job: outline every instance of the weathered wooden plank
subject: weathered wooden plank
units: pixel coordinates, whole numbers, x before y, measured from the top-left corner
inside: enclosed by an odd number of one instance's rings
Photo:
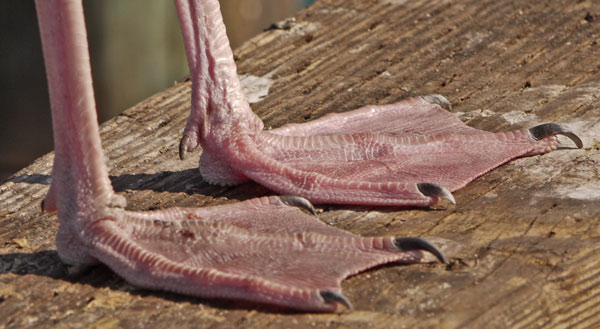
[[[303,314],[239,302],[204,300],[165,293],[142,291],[127,284],[102,266],[72,277],[55,253],[56,216],[38,211],[50,179],[51,154],[41,158],[0,185],[0,327],[116,327],[149,328],[180,327],[300,328],[311,327],[344,328],[390,327],[454,328],[511,327],[517,328],[560,327],[596,327],[600,321],[600,260],[596,257],[600,244],[600,25],[600,2],[557,0],[527,2],[512,0],[363,1],[322,0],[298,14],[296,22],[254,37],[235,52],[240,72],[246,75],[245,83],[259,89],[254,76],[273,83],[266,97],[252,107],[270,126],[313,119],[327,113],[353,109],[366,104],[389,103],[408,96],[438,92],[448,97],[459,117],[476,128],[498,131],[550,121],[567,123],[583,137],[585,150],[565,149],[550,154],[517,160],[488,174],[456,193],[457,207],[445,203],[430,210],[324,206],[319,218],[328,223],[364,235],[423,235],[441,244],[451,260],[451,265],[385,266],[350,278],[342,285],[357,311],[334,314]],[[187,115],[191,83],[184,81],[137,105],[102,126],[102,135],[114,188],[127,197],[130,209],[153,209],[171,206],[198,206],[229,202],[272,193],[253,183],[228,188],[206,185],[195,171],[197,154],[182,162],[177,159],[177,143]]]

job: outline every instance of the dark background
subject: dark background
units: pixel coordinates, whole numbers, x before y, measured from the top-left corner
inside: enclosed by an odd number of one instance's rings
[[[187,64],[173,1],[165,0],[90,0],[84,2],[96,99],[100,122],[106,121],[134,104],[182,79],[188,72]],[[30,163],[36,158],[52,150],[52,136],[49,103],[35,8],[33,0],[2,0],[0,4],[0,182]],[[277,21],[292,15],[298,10],[312,2],[305,0],[221,0],[221,6],[229,37],[234,48]]]

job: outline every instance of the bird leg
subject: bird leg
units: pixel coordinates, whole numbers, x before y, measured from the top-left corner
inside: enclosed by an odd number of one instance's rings
[[[172,208],[149,212],[127,211],[125,199],[114,192],[109,180],[98,130],[82,4],[80,0],[36,0],[50,95],[54,134],[55,152],[52,183],[44,207],[49,210],[57,209],[59,222],[56,244],[60,258],[68,264],[81,265],[105,264],[127,281],[139,287],[171,291],[194,296],[246,300],[303,310],[332,311],[340,304],[353,308],[341,291],[340,282],[348,276],[378,265],[388,263],[414,263],[422,260],[424,251],[431,253],[442,262],[447,262],[440,250],[424,239],[413,237],[361,237],[324,224],[315,217],[304,212],[300,208],[314,212],[312,205],[305,198],[289,196],[265,197],[232,204],[201,208]],[[199,8],[178,6],[180,15],[191,15]]]
[[[579,148],[582,140],[563,126],[552,124],[508,132],[492,133],[469,127],[449,112],[450,104],[443,96],[433,95],[411,98],[390,105],[368,106],[346,113],[330,114],[308,123],[288,125],[264,132],[262,122],[252,111],[242,93],[232,54],[216,0],[175,0],[179,8],[194,8],[194,10],[179,10],[180,22],[184,37],[192,80],[192,106],[191,113],[180,144],[180,157],[184,158],[186,153],[202,146],[199,168],[204,179],[210,183],[224,185],[237,184],[251,179],[279,193],[300,195],[315,203],[411,206],[430,206],[443,198],[455,202],[450,192],[461,188],[477,177],[514,158],[548,152],[558,147],[556,134],[562,134],[572,139]]]

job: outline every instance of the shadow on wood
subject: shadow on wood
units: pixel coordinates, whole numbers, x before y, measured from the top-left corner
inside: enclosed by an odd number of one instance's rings
[[[302,328],[309,326],[333,328],[408,327],[436,328],[545,327],[592,327],[600,325],[600,261],[597,256],[600,246],[600,78],[600,4],[595,1],[552,0],[544,2],[459,0],[413,1],[363,1],[321,0],[302,12],[285,28],[274,28],[244,43],[235,53],[239,73],[263,79],[245,79],[246,89],[267,88],[267,95],[252,105],[254,111],[271,127],[314,119],[327,113],[351,110],[367,104],[387,104],[408,96],[439,93],[451,100],[454,114],[471,126],[495,132],[549,122],[566,124],[583,138],[584,149],[562,149],[546,155],[516,160],[481,177],[455,194],[457,205],[431,210],[325,206],[318,217],[326,223],[363,235],[410,235],[426,237],[442,247],[452,263],[448,267],[438,264],[383,267],[351,277],[342,286],[357,310],[338,314],[281,313],[261,307],[224,301],[209,301],[157,293],[139,293],[104,268],[95,269],[80,280],[66,281],[55,251],[56,216],[39,212],[39,204],[48,187],[52,155],[42,157],[0,186],[0,232],[2,273],[0,277],[0,327],[116,327],[149,328],[179,327]],[[191,154],[186,161],[178,161],[177,146],[189,110],[190,82],[186,80],[132,107],[100,128],[114,186],[126,197],[131,209],[153,209],[171,206],[199,206],[224,203],[273,193],[253,183],[227,188],[208,185],[196,174],[198,153]],[[23,275],[9,268],[25,269]]]

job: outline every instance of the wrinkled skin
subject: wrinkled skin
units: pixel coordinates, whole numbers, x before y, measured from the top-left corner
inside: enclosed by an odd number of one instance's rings
[[[350,112],[328,115],[316,120],[302,124],[291,124],[265,132],[262,121],[253,113],[242,92],[217,1],[177,0],[178,11],[192,77],[192,110],[180,144],[180,157],[184,158],[187,152],[202,146],[199,168],[204,179],[210,183],[225,185],[237,184],[251,179],[279,193],[303,196],[314,203],[325,203],[400,206],[429,206],[444,198],[454,202],[451,192],[461,188],[477,177],[514,158],[544,153],[556,149],[558,142],[554,135],[563,134],[572,139],[578,147],[582,147],[580,139],[566,128],[555,124],[547,124],[528,129],[497,133],[491,133],[468,127],[448,111],[451,105],[443,96],[431,95],[407,99],[394,104],[377,106],[372,105]]]
[[[431,253],[442,262],[447,262],[441,251],[424,239],[413,237],[361,237],[324,224],[314,216],[306,214],[302,209],[314,212],[312,205],[305,198],[290,196],[275,196],[249,200],[233,204],[203,208],[173,208],[150,212],[125,211],[126,200],[114,192],[108,176],[98,130],[82,5],[79,0],[36,0],[51,102],[55,148],[52,184],[43,206],[46,211],[58,210],[59,226],[56,243],[60,258],[70,265],[84,265],[105,264],[130,283],[143,288],[164,290],[202,297],[239,299],[310,311],[334,311],[339,303],[351,308],[351,303],[342,295],[340,283],[346,277],[377,265],[388,263],[414,263],[422,260],[424,251]],[[196,15],[195,11],[181,2],[176,2],[179,14]]]

